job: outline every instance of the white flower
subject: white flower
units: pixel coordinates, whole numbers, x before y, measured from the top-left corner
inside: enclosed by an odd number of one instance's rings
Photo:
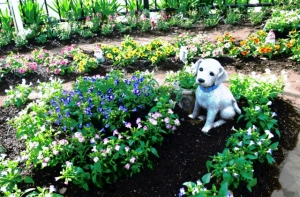
[[[270,72],[271,74],[270,69],[266,68],[265,70],[266,74],[270,74]]]
[[[202,185],[202,182],[199,180],[198,179],[196,183],[198,186]]]
[[[225,172],[229,171],[225,168],[222,170]]]
[[[260,109],[259,105],[258,107],[257,105],[255,108],[256,111],[259,111]]]
[[[243,142],[241,141],[236,145],[241,146],[243,145]]]
[[[270,105],[268,106],[272,105],[272,101],[268,101],[267,105]]]
[[[268,136],[269,139],[275,136],[268,130],[265,130],[265,132]]]
[[[251,140],[249,144],[249,146],[256,144]]]
[[[96,163],[99,159],[98,157],[94,157],[93,161]]]
[[[272,154],[272,149],[268,149],[267,153]]]

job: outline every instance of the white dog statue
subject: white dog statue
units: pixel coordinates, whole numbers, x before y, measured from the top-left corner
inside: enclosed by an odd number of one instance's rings
[[[233,119],[237,112],[239,115],[241,112],[240,108],[239,108],[235,99],[230,91],[226,86],[222,84],[226,79],[227,73],[218,61],[214,59],[199,59],[194,65],[196,72],[196,81],[199,85],[196,91],[196,99],[194,108],[193,113],[188,116],[193,119],[197,117],[202,120],[206,120],[204,127],[202,128],[202,132],[206,133],[212,128],[218,127],[223,124],[228,120]],[[203,116],[198,116],[200,112],[200,108],[203,108],[207,110],[207,117]],[[214,120],[219,112],[220,119],[216,121]]]

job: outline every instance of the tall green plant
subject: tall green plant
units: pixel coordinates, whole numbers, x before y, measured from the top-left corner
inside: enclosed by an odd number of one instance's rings
[[[28,25],[33,24],[39,25],[45,21],[46,17],[45,13],[43,9],[44,4],[40,5],[37,1],[27,0],[23,0],[22,3],[19,4],[19,8],[23,21],[25,21]]]
[[[51,10],[60,15],[61,18],[67,18],[65,19],[69,18],[69,12],[71,9],[71,0],[55,0],[53,4],[54,5],[49,5],[48,3],[48,6]]]
[[[118,0],[96,0],[98,1],[94,1],[93,7],[95,12],[98,13],[102,14],[102,16],[105,20],[110,15],[114,15],[112,14],[117,13],[120,11],[121,6],[118,2]]]

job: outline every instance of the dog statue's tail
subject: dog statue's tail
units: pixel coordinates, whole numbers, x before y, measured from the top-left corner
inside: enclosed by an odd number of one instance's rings
[[[232,102],[233,106],[233,107],[236,113],[241,114],[241,110],[238,106],[236,100],[233,100],[233,104]]]

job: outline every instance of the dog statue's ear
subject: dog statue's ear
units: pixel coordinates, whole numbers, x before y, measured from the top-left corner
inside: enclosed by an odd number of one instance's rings
[[[199,67],[201,63],[203,60],[204,59],[199,59],[196,63],[192,63],[192,65],[195,71],[194,75],[195,73],[195,77],[196,76],[199,69]]]
[[[219,69],[219,73],[216,79],[214,84],[217,85],[225,81],[227,77],[227,72],[223,69],[225,68],[221,67]]]

